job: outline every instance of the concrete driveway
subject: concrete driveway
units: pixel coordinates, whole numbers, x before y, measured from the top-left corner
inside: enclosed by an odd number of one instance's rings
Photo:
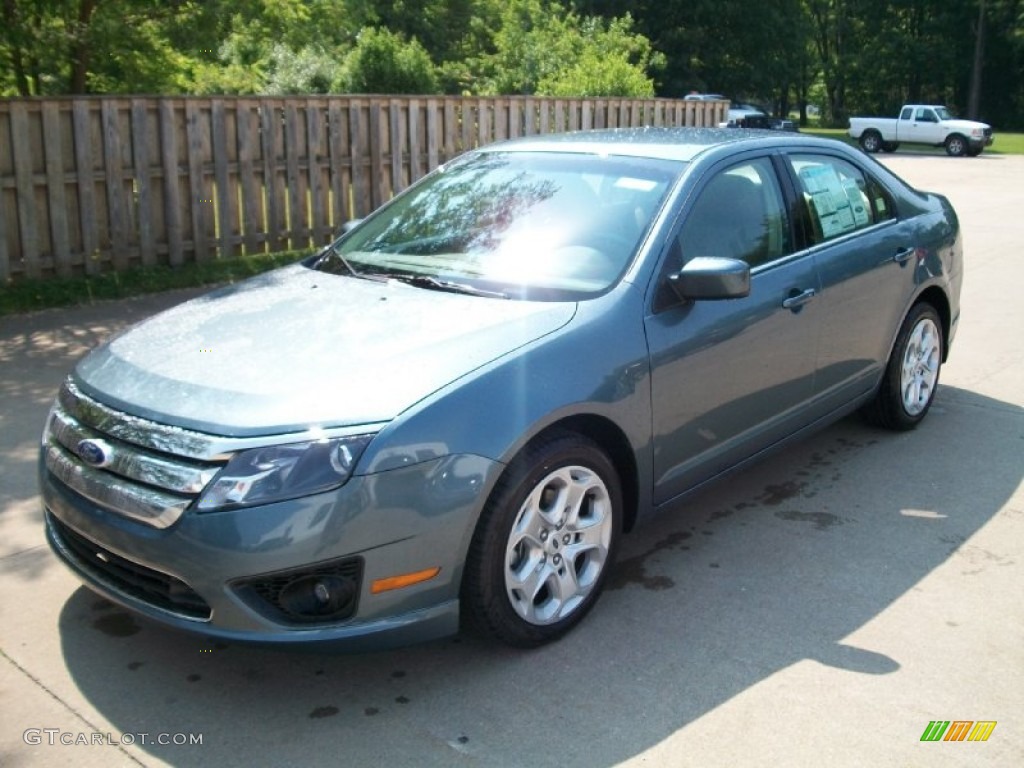
[[[56,388],[77,357],[112,332],[187,297],[183,293],[0,319],[0,765],[351,766],[1007,766],[1024,764],[1024,264],[1024,158],[986,155],[974,160],[902,154],[882,159],[913,184],[949,195],[963,219],[967,268],[961,328],[932,413],[918,431],[893,436],[850,418],[640,527],[625,540],[612,587],[582,627],[554,646],[527,653],[490,646],[468,636],[393,652],[354,656],[260,650],[178,634],[134,618],[81,587],[45,547],[34,475],[38,435]],[[920,742],[932,720],[997,721],[986,742]]]

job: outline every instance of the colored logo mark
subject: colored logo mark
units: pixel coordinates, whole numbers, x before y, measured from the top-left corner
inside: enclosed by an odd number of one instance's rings
[[[995,728],[997,721],[930,721],[919,741],[987,741]]]

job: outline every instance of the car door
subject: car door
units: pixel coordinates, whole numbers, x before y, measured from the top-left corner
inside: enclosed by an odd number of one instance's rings
[[[820,334],[815,390],[816,416],[840,406],[874,387],[886,362],[892,341],[913,291],[917,251],[910,224],[900,221],[892,198],[882,184],[861,167],[841,157],[822,153],[795,152],[784,155],[800,197],[797,217],[820,280],[819,307]]]
[[[663,503],[786,436],[805,422],[799,406],[812,397],[818,318],[814,300],[818,287],[812,258],[793,254],[793,234],[778,177],[769,156],[759,156],[712,170],[697,193],[667,247],[655,299],[645,322],[651,360],[655,503]],[[744,259],[751,267],[751,289],[747,298],[679,302],[666,285],[667,276],[697,255]]]
[[[905,140],[916,142],[935,144],[941,143],[944,137],[935,112],[931,108],[923,107],[916,107],[909,128],[909,133]]]

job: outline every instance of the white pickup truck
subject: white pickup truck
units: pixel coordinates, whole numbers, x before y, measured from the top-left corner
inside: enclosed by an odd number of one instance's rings
[[[904,105],[898,118],[850,117],[849,136],[858,140],[862,149],[870,153],[879,151],[894,152],[901,142],[944,146],[950,156],[977,156],[993,142],[993,132],[989,125],[975,121],[955,119],[946,107],[935,105]]]

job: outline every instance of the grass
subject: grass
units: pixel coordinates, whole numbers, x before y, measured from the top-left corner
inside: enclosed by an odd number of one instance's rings
[[[995,141],[992,147],[986,149],[986,152],[991,152],[997,154],[1003,154],[1024,155],[1024,133],[1001,133],[995,130]]]
[[[87,277],[32,279],[19,280],[0,287],[0,316],[37,310],[45,308],[91,304],[97,301],[124,298],[176,289],[236,282],[276,267],[291,263],[310,252],[307,251],[288,251],[212,261],[175,267],[165,266],[140,267],[118,272],[110,272]]]
[[[1005,155],[1024,155],[1024,133],[1001,133],[996,129],[994,144],[984,150],[986,154]],[[842,140],[852,145],[857,145],[848,135],[846,129],[837,129],[809,127],[800,129],[805,134],[837,139]],[[900,152],[907,148],[915,152],[944,154],[944,150],[940,148],[934,148],[923,145],[916,145],[909,144],[901,146]]]

